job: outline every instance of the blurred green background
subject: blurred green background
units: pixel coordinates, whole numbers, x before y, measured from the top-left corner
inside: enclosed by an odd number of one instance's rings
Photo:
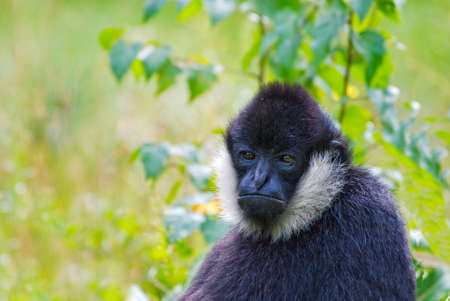
[[[212,28],[206,13],[182,23],[176,22],[176,5],[165,6],[150,25],[140,23],[142,0],[119,1],[1,0],[0,5],[0,300],[122,300],[133,283],[140,283],[149,294],[159,289],[163,291],[185,278],[189,259],[171,257],[162,233],[160,215],[170,183],[171,173],[164,174],[157,188],[149,185],[139,164],[129,164],[129,156],[143,141],[202,142],[214,150],[221,140],[210,133],[213,129],[226,126],[227,122],[249,99],[257,87],[257,83],[239,73],[225,73],[214,87],[192,104],[187,103],[188,91],[182,81],[158,97],[154,96],[155,83],[137,82],[129,75],[120,85],[110,72],[107,53],[98,44],[98,34],[104,27],[120,25],[126,26],[135,38],[161,41],[172,45],[174,54],[184,57],[195,54],[230,67],[240,68],[240,60],[250,45],[251,28],[242,21],[243,16],[232,16]],[[450,2],[446,0],[410,1],[405,3],[401,12],[402,22],[398,24],[387,21],[382,25],[404,45],[403,49],[393,49],[391,55],[395,68],[392,83],[400,88],[403,99],[419,101],[422,105],[421,117],[446,118],[450,104]],[[189,254],[198,252],[205,243],[195,235],[188,246],[177,246]],[[160,283],[154,273],[166,273],[167,283]],[[181,187],[180,195],[189,193],[193,187]],[[444,194],[448,210],[448,189]],[[450,166],[448,158],[443,167]]]

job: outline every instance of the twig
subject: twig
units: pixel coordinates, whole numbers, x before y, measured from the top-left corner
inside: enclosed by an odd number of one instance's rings
[[[267,52],[263,53],[259,60],[259,68],[258,79],[258,83],[260,87],[264,84],[265,76],[265,67],[267,59],[267,56],[268,52],[266,51]],[[266,30],[264,25],[263,16],[261,15],[259,15],[259,25],[262,38],[266,34]]]
[[[302,21],[299,27],[300,30],[304,27],[310,22],[312,21],[315,14],[319,7],[320,6],[316,4],[314,5],[313,5],[309,12]]]
[[[160,290],[164,293],[167,294],[169,292],[169,288],[168,288],[160,281],[155,277],[150,275],[149,280],[156,288]]]
[[[340,123],[341,123],[345,115],[348,93],[348,88],[350,76],[350,70],[352,62],[352,57],[353,57],[352,53],[353,49],[352,36],[352,23],[353,11],[351,8],[349,12],[348,23],[349,28],[348,41],[348,49],[344,79],[343,90],[343,100],[341,101],[339,117],[338,119]]]
[[[199,62],[191,58],[178,57],[174,57],[172,58],[176,66],[180,68],[186,68],[190,65],[188,64],[196,63],[201,65],[205,65],[206,63]],[[234,68],[220,66],[223,67],[223,72],[230,73],[231,73],[244,76],[259,79],[260,75],[255,72],[249,72],[243,71],[237,68]]]
[[[227,67],[225,69],[224,67],[224,72],[229,73],[237,74],[248,77],[255,78],[259,81],[260,76],[261,75],[255,72],[245,71],[244,71],[237,68],[233,68]]]

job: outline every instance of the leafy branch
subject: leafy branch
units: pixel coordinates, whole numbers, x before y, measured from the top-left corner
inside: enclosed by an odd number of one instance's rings
[[[342,91],[343,96],[341,100],[339,116],[338,119],[341,124],[345,115],[346,106],[348,99],[348,89],[350,76],[351,70],[350,72],[351,67],[353,54],[352,53],[353,49],[352,36],[352,28],[353,10],[349,8],[348,25],[348,31],[349,29],[347,44],[348,44],[347,49],[347,56],[345,70],[343,88],[343,93]]]
[[[401,120],[397,111],[399,90],[389,84],[393,67],[386,44],[390,37],[380,32],[378,20],[382,17],[398,23],[399,17],[396,2],[392,0],[358,0],[302,1],[254,0],[248,1],[226,0],[174,0],[177,5],[179,22],[196,15],[203,10],[208,16],[213,26],[234,13],[245,13],[252,22],[257,22],[253,30],[253,39],[241,62],[241,69],[211,63],[200,57],[177,58],[170,55],[170,47],[157,44],[128,43],[123,40],[124,30],[117,28],[105,29],[100,35],[100,43],[109,52],[112,73],[120,81],[130,69],[136,78],[156,78],[158,85],[157,95],[174,84],[181,74],[185,74],[190,94],[189,101],[192,101],[210,89],[220,76],[235,74],[247,76],[256,80],[259,86],[264,84],[268,77],[281,81],[302,83],[320,103],[340,100],[336,116],[353,149],[356,164],[366,163],[370,153],[384,151],[387,156],[382,163],[389,162],[380,174],[395,192],[413,230],[422,233],[427,242],[428,251],[444,259],[449,257],[446,247],[449,243],[438,233],[445,232],[446,218],[444,214],[445,203],[442,190],[448,187],[441,162],[442,154],[438,148],[429,148],[426,129],[414,132],[410,130],[418,114],[417,103],[405,102],[412,112],[409,118]],[[208,244],[218,238],[224,229],[212,215],[204,214],[210,210],[219,210],[209,189],[213,182],[213,177],[208,168],[191,158],[181,163],[167,160],[184,153],[168,144],[151,143],[143,145],[139,154],[147,177],[155,183],[164,170],[175,164],[179,170],[200,192],[173,202],[176,198],[182,180],[177,180],[166,198],[167,207],[162,214],[168,244],[177,246],[198,228]],[[169,1],[163,0],[145,0],[144,21],[149,21]],[[441,139],[450,141],[450,133],[443,129],[436,132]],[[373,103],[374,110],[367,110],[368,103]],[[168,289],[176,290],[177,286],[169,285]],[[419,248],[412,239],[414,250]],[[166,289],[157,288],[170,296]],[[442,290],[437,290],[437,295],[442,294]],[[437,283],[443,279],[429,282]]]

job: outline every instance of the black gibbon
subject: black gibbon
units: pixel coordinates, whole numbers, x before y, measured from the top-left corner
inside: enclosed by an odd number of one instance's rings
[[[369,172],[351,164],[351,155],[341,133],[306,91],[300,86],[274,83],[263,88],[229,125],[225,137],[225,149],[216,162],[219,193],[225,219],[235,224],[234,228],[213,247],[190,286],[179,300],[231,300],[314,300],[415,300],[415,278],[403,220],[389,191]]]

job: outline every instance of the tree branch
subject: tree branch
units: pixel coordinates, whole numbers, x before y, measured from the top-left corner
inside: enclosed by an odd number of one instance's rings
[[[352,62],[353,55],[352,53],[353,49],[352,36],[352,23],[353,11],[351,8],[349,12],[348,23],[349,28],[348,39],[348,49],[346,63],[346,64],[343,87],[343,99],[340,106],[340,111],[338,119],[340,123],[342,122],[345,115],[348,93],[348,88],[350,76],[350,70]]]
[[[265,78],[265,70],[267,58],[267,51],[260,57],[259,62],[259,68],[258,79],[258,83],[260,87],[264,84]],[[259,15],[259,25],[262,39],[266,33],[266,29],[264,24],[263,17],[262,15]]]

